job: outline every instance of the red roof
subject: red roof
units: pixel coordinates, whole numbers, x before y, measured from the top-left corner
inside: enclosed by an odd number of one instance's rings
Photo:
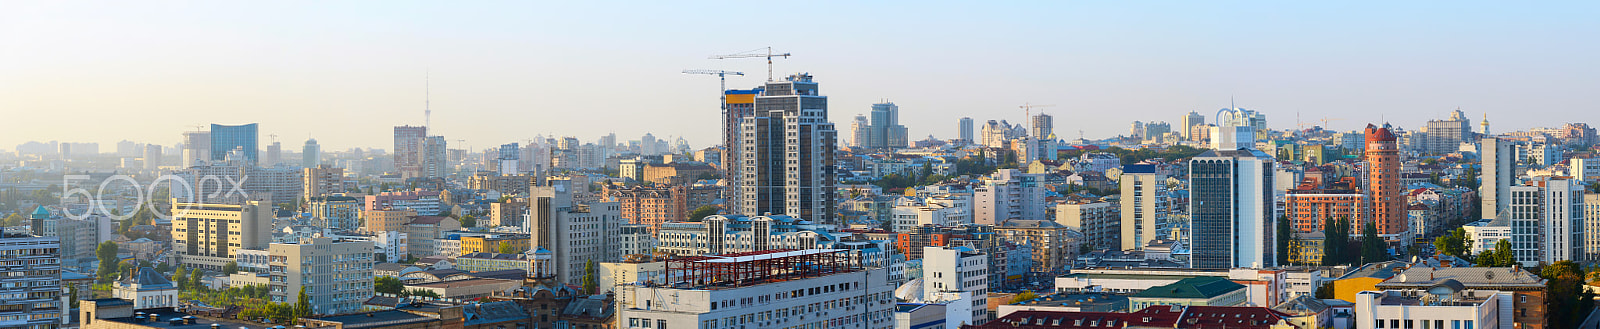
[[[1365,140],[1369,142],[1376,141],[1393,142],[1397,140],[1396,136],[1386,127],[1378,127],[1370,123],[1365,130]]]

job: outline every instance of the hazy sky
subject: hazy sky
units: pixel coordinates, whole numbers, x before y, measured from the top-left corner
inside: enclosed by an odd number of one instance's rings
[[[182,131],[200,124],[260,122],[263,145],[276,133],[289,150],[315,136],[327,151],[359,146],[390,148],[392,126],[423,123],[424,75],[431,71],[434,131],[475,149],[544,135],[572,135],[588,141],[612,131],[625,141],[649,132],[659,136],[684,136],[698,148],[719,140],[715,77],[680,74],[682,69],[729,69],[749,74],[729,79],[729,87],[750,88],[765,80],[764,60],[709,60],[706,56],[771,46],[795,56],[775,63],[778,74],[802,71],[814,74],[845,139],[851,118],[882,98],[898,103],[913,139],[954,137],[958,118],[1022,120],[1021,103],[1054,104],[1057,133],[1065,138],[1125,135],[1132,120],[1176,122],[1181,114],[1196,110],[1210,117],[1234,95],[1239,106],[1267,113],[1271,128],[1293,128],[1297,112],[1309,123],[1324,117],[1343,118],[1331,127],[1345,131],[1383,119],[1410,129],[1459,107],[1474,119],[1487,112],[1497,131],[1589,121],[1600,116],[1600,3],[1454,2],[1305,3],[1301,2],[884,2],[752,1],[685,4],[679,1],[448,2],[98,2],[6,1],[0,10],[0,150],[29,140],[99,142],[108,153],[120,139],[173,145]]]

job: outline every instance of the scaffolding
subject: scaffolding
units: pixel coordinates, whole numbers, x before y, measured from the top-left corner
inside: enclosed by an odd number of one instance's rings
[[[855,271],[859,268],[852,263],[846,249],[778,249],[772,250],[736,253],[711,256],[699,256],[666,260],[666,276],[673,279],[675,288],[710,289],[733,288]]]

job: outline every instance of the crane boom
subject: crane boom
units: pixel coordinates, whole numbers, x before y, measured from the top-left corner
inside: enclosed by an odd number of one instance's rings
[[[722,55],[715,55],[709,56],[709,59],[726,59],[749,58],[766,58],[768,69],[768,81],[772,81],[773,75],[773,57],[780,57],[787,58],[792,55],[789,53],[774,53],[771,46],[732,54]]]

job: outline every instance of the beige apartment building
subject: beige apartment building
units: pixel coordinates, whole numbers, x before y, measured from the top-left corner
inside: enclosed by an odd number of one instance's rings
[[[348,240],[323,237],[301,239],[295,243],[271,243],[269,250],[269,295],[272,302],[295,303],[302,288],[304,288],[313,312],[317,314],[338,314],[362,311],[363,303],[374,295],[373,267],[374,261],[374,244],[370,241]]]
[[[243,205],[177,202],[173,204],[171,213],[173,217],[171,231],[173,248],[181,265],[212,271],[220,271],[229,262],[233,261],[239,249],[265,249],[271,241],[272,219],[272,207],[264,201],[247,201]]]

